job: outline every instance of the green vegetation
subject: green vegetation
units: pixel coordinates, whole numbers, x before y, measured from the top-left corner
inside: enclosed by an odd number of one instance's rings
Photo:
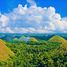
[[[17,44],[16,42],[10,43],[12,42],[6,42],[6,47],[7,45],[9,49],[10,48],[14,53],[15,55],[16,56],[12,57],[6,61],[0,61],[0,66],[3,67],[66,67],[67,65],[67,41],[63,38],[59,36],[54,36],[47,41],[42,40],[38,40],[34,38],[33,37],[30,41],[26,42],[22,41],[22,42],[17,41]]]

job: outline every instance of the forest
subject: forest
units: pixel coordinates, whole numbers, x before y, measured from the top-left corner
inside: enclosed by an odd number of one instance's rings
[[[60,36],[59,36],[55,35],[57,36],[53,36],[47,40],[44,40],[38,39],[34,37],[29,38],[29,40],[27,41],[14,38],[13,40],[9,41],[4,40],[0,40],[0,45],[3,43],[6,47],[4,48],[8,47],[8,49],[10,49],[12,53],[10,54],[8,59],[1,59],[1,57],[0,58],[0,67],[67,67],[67,40]],[[1,52],[0,53],[0,57],[1,55],[1,53],[3,57],[3,55]],[[1,50],[4,51],[4,50],[5,49]],[[22,39],[24,38],[23,36]],[[1,49],[1,45],[0,47]],[[8,53],[10,53],[9,51]],[[6,54],[5,52],[4,56],[5,54]],[[5,56],[4,57],[7,58]],[[3,45],[2,46],[3,48]],[[14,55],[11,55],[12,54]]]

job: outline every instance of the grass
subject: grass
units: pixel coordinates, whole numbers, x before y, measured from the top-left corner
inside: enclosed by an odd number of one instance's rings
[[[64,43],[66,41],[63,37],[59,36],[55,35],[57,36],[54,36],[47,41],[53,42],[55,42]]]
[[[6,46],[4,41],[0,39],[0,60],[4,61],[5,60],[9,59],[11,57],[9,56],[14,56],[14,53]]]

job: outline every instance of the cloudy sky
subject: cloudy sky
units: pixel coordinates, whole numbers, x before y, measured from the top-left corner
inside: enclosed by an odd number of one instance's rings
[[[60,1],[56,0],[0,0],[0,33],[67,33],[67,7],[66,9],[67,3],[66,5],[67,1],[65,0],[61,0],[63,1],[59,0]]]

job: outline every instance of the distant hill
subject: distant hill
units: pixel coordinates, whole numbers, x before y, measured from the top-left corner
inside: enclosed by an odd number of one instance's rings
[[[66,41],[63,37],[59,36],[55,35],[57,36],[54,36],[47,41],[52,42],[57,42],[61,43],[61,47],[65,49],[66,51],[67,49],[67,39]]]
[[[57,35],[52,37],[47,41],[54,42],[58,42],[62,43],[66,41],[63,37],[59,36],[58,37]]]
[[[38,40],[36,38],[32,37],[29,39],[29,41],[34,42],[38,42]]]
[[[12,56],[14,56],[14,53],[5,45],[6,43],[2,40],[0,38],[0,60],[3,61],[8,59]]]

